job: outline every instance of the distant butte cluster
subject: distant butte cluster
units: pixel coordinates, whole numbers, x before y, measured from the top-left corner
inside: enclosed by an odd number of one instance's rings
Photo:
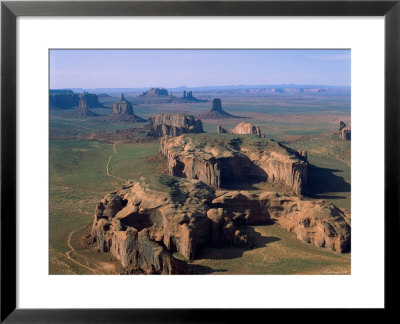
[[[186,102],[205,102],[208,100],[202,100],[195,97],[193,95],[192,91],[185,91],[184,89],[183,93],[183,97],[179,99]]]

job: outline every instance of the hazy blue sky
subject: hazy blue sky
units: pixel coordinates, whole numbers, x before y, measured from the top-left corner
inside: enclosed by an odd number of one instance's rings
[[[50,87],[54,89],[61,88],[120,88],[161,87],[231,85],[290,84],[309,85],[350,85],[350,50],[50,50]]]

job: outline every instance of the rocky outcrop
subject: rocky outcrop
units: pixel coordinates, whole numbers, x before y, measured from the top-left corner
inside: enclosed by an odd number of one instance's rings
[[[183,134],[192,133],[203,133],[203,128],[202,121],[190,115],[178,114],[168,114],[160,114],[149,118],[150,129],[147,134],[147,138],[154,138],[166,136],[179,136]]]
[[[96,113],[95,113],[89,109],[86,99],[86,94],[80,94],[79,97],[79,105],[77,109],[72,113],[73,116],[82,117],[93,117],[100,116]]]
[[[223,220],[208,212],[210,203],[214,197],[214,191],[200,181],[194,180],[167,178],[165,183],[170,190],[165,192],[151,190],[146,183],[135,181],[128,182],[121,189],[106,196],[97,204],[92,231],[92,235],[99,249],[106,252],[111,252],[121,263],[123,267],[128,268],[136,265],[148,273],[172,274],[185,272],[181,262],[173,257],[172,253],[177,252],[187,259],[194,259],[200,250],[210,243],[211,218],[215,221],[214,230],[219,231],[226,229],[226,233],[222,238],[225,242],[241,244],[245,244],[246,238],[236,228],[235,224],[225,215]],[[214,239],[220,241],[219,237]]]
[[[305,200],[293,197],[288,198],[281,198],[270,202],[272,203],[269,208],[271,217],[283,228],[296,234],[297,238],[307,243],[311,243],[316,246],[321,247],[325,247],[338,252],[350,252],[351,230],[350,215],[329,202],[321,200]]]
[[[260,127],[254,125],[250,123],[241,122],[233,128],[228,130],[224,129],[221,125],[217,125],[217,133],[221,133],[240,134],[251,134],[256,135],[260,137],[265,137],[262,133]]]
[[[296,194],[301,196],[307,181],[308,162],[301,157],[296,151],[287,149],[276,142],[270,140],[254,137],[226,134],[213,135],[209,134],[199,135],[185,135],[174,138],[161,138],[160,152],[168,159],[168,169],[170,175],[192,179],[198,179],[213,187],[223,187],[230,182],[247,181],[251,179],[258,179],[271,182],[282,182]]]
[[[346,127],[346,124],[342,121],[340,121],[339,127],[338,132],[339,130],[339,138],[343,140],[351,140],[351,126],[350,122]]]
[[[211,105],[211,109],[207,114],[203,115],[203,118],[212,119],[216,119],[235,118],[243,118],[243,117],[231,115],[224,110],[223,111],[222,106],[221,99],[217,98],[214,98]]]
[[[258,194],[245,191],[215,191],[200,181],[163,176],[159,179],[167,189],[163,191],[153,191],[145,181],[130,181],[116,191],[105,196],[97,205],[91,235],[99,250],[112,253],[121,263],[125,269],[139,269],[146,273],[169,274],[186,273],[186,263],[174,257],[174,253],[178,253],[187,260],[195,259],[203,248],[226,244],[251,248],[253,244],[246,235],[241,232],[238,226],[245,225],[266,224],[274,220],[282,227],[295,233],[300,240],[321,247],[329,248],[339,252],[349,251],[351,235],[350,230],[350,218],[344,212],[333,205],[324,201],[308,201],[295,197],[283,196],[269,192]]]
[[[227,130],[220,125],[217,125],[217,134],[229,133],[228,132],[228,130]]]
[[[137,123],[146,122],[146,120],[134,114],[132,103],[125,99],[124,94],[122,94],[121,98],[119,101],[112,104],[112,111],[110,115],[108,115],[107,119],[111,120],[120,121],[128,121]]]

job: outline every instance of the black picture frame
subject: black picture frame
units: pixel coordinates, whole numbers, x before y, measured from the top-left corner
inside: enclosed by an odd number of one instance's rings
[[[213,311],[180,309],[34,309],[16,309],[16,189],[16,52],[16,19],[20,16],[385,16],[385,22],[385,206],[381,206],[385,213],[385,310],[394,310],[397,306],[395,294],[399,281],[396,267],[391,266],[392,258],[397,259],[396,240],[399,236],[400,221],[399,220],[400,202],[399,183],[400,179],[399,166],[400,147],[399,143],[400,113],[400,0],[390,1],[318,1],[128,1],[122,2],[98,1],[5,1],[1,3],[1,242],[1,322],[10,323],[88,323],[169,322],[186,323],[209,322],[233,322],[245,317],[255,318],[265,315],[265,310],[240,310],[218,309]]]

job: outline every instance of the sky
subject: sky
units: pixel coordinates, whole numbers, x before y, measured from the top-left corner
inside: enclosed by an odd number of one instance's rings
[[[133,88],[156,87],[172,88],[181,86],[194,87],[202,86],[286,84],[311,85],[349,86],[351,81],[350,76],[351,67],[350,50],[50,50],[50,89],[79,88]]]

